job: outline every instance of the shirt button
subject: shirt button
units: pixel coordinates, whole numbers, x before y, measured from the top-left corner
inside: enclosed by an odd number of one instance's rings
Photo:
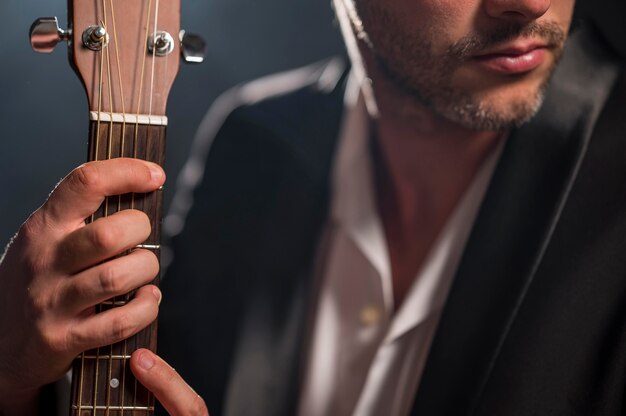
[[[376,325],[380,323],[382,317],[382,313],[379,307],[372,305],[368,305],[361,310],[360,315],[360,320],[363,325],[368,326],[372,326]]]

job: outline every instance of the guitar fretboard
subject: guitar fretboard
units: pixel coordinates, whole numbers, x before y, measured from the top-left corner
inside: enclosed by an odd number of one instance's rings
[[[154,397],[134,377],[129,367],[129,357],[137,348],[147,348],[156,351],[156,322],[127,340],[111,345],[84,352],[75,359],[73,367],[72,390],[70,416],[150,416],[154,414]],[[160,126],[126,123],[92,121],[90,127],[89,152],[88,160],[92,161],[123,157],[139,158],[163,165],[165,150],[165,126]],[[107,198],[100,208],[88,222],[107,216],[126,209],[134,209],[144,211],[151,220],[152,234],[139,248],[151,250],[160,256],[160,236],[162,212],[162,190],[147,194],[129,194]],[[125,305],[133,296],[133,292],[109,300],[95,307],[97,313]],[[158,285],[158,276],[153,283]]]

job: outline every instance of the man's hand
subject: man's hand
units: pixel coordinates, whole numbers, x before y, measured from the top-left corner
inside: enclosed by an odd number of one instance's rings
[[[140,349],[133,353],[130,362],[131,368],[138,381],[151,391],[171,416],[208,416],[208,410],[202,398],[190,387],[186,383],[173,368],[160,358],[148,350],[144,349]]]
[[[74,357],[82,351],[120,341],[140,331],[156,318],[161,294],[156,287],[148,285],[159,271],[158,259],[151,251],[137,249],[122,257],[116,257],[146,240],[151,231],[150,222],[144,213],[134,210],[126,210],[86,225],[84,220],[97,210],[106,197],[133,192],[144,193],[156,190],[164,183],[165,176],[161,168],[154,164],[131,158],[87,163],[73,171],[58,185],[45,204],[24,223],[0,263],[0,302],[4,311],[0,316],[0,414],[10,400],[35,396],[40,387],[63,376]],[[121,295],[140,287],[135,296],[127,305],[95,315],[95,305],[112,297]]]

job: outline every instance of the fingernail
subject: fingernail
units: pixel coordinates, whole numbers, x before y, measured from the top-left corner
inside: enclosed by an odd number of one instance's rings
[[[153,293],[156,299],[157,299],[158,305],[160,305],[162,298],[162,293],[157,287],[153,288]]]
[[[150,164],[149,169],[150,169],[151,179],[156,182],[160,182],[162,180],[163,176],[163,172],[161,168],[158,165],[154,164]]]
[[[141,353],[138,361],[138,364],[142,369],[146,370],[150,370],[153,366],[154,367],[155,363],[154,359],[146,352],[142,352],[144,353]]]

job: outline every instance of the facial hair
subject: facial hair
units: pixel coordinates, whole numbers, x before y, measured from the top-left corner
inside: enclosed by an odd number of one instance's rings
[[[434,54],[431,39],[437,35],[436,31],[420,31],[410,35],[388,28],[397,28],[401,27],[394,17],[390,16],[386,11],[376,7],[376,11],[371,9],[367,13],[374,13],[377,27],[383,28],[372,36],[363,29],[357,36],[367,44],[384,76],[399,88],[403,93],[447,119],[470,129],[499,131],[521,126],[532,118],[540,108],[548,82],[561,55],[566,35],[556,23],[548,22],[542,23],[534,22],[524,25],[513,25],[503,26],[484,34],[476,34],[462,38],[451,44],[443,54]],[[548,71],[539,88],[528,96],[522,97],[513,97],[507,108],[489,105],[479,96],[454,85],[453,77],[457,69],[474,56],[508,41],[531,37],[541,38],[552,51],[555,57],[552,67]]]

